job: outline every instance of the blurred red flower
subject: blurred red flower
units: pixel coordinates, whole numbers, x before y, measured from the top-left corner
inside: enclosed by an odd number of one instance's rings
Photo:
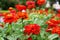
[[[60,20],[51,19],[50,21],[49,19],[48,23],[47,21],[48,27],[46,31],[48,32],[51,31],[52,34],[59,34],[60,36]]]
[[[18,21],[17,20],[16,16],[15,16],[11,14],[8,14],[4,16],[4,22],[6,23],[10,23]]]
[[[46,0],[37,0],[37,4],[41,6],[42,5],[46,3]]]
[[[55,15],[60,18],[60,13],[59,13],[57,14]]]
[[[40,14],[43,14],[44,12],[44,10],[39,10]]]
[[[5,16],[10,13],[5,13],[5,12],[1,14],[4,16]]]
[[[47,21],[47,23],[50,27],[54,27],[58,25],[60,23],[56,20],[54,19],[50,19],[52,20]]]
[[[22,11],[22,10],[26,10],[26,6],[18,4],[15,6],[17,10]]]
[[[60,20],[57,20],[59,24],[60,24]]]
[[[16,15],[16,10],[12,10],[9,12],[13,15]]]
[[[28,19],[28,14],[25,12],[19,12],[21,11],[17,12],[18,18],[19,19],[20,18],[24,19]]]
[[[35,7],[35,2],[33,1],[27,1],[26,4],[28,9],[36,8]]]
[[[25,28],[24,33],[29,34],[27,35],[32,34],[38,35],[40,32],[40,26],[36,24],[30,24],[28,25],[27,25],[23,28]]]
[[[58,26],[56,27],[55,27],[51,30],[52,34],[55,34],[56,33],[60,35],[60,27]]]
[[[10,13],[12,13],[12,14],[17,12],[15,11],[17,10],[11,10]]]

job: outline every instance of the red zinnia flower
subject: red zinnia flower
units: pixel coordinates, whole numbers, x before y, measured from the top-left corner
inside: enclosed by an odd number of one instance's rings
[[[56,27],[55,27],[51,30],[53,34],[56,33],[60,35],[60,27],[58,26]]]
[[[46,30],[47,32],[51,31],[53,35],[54,33],[55,35],[55,33],[60,35],[60,20],[51,19],[51,21],[50,19],[47,23],[48,25],[48,29]]]
[[[18,21],[17,20],[16,16],[15,16],[11,14],[8,14],[4,16],[4,22],[6,23],[10,23]]]
[[[40,33],[40,26],[36,24],[30,24],[28,25],[27,25],[23,28],[25,28],[24,33],[29,34],[27,35],[32,34],[36,34],[36,35]]]
[[[56,20],[52,19],[47,22],[47,23],[50,27],[54,27],[58,25],[60,23]]]
[[[40,5],[42,5],[46,3],[46,0],[37,0],[37,4]]]
[[[26,10],[26,6],[17,4],[16,6],[15,6],[17,10],[22,11],[22,10]]]
[[[27,1],[26,4],[28,9],[36,8],[35,7],[35,2],[33,1]]]

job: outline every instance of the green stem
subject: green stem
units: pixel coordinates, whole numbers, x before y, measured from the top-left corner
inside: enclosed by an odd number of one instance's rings
[[[22,19],[22,27],[24,27],[23,18]]]

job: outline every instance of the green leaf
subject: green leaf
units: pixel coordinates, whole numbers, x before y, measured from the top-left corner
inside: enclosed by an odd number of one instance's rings
[[[4,38],[2,37],[0,37],[0,40],[4,40]]]
[[[13,35],[11,36],[6,37],[9,39],[7,40],[16,40],[17,38],[17,37]]]
[[[51,40],[52,40],[58,37],[58,35],[57,34],[53,34],[49,36],[48,39]]]

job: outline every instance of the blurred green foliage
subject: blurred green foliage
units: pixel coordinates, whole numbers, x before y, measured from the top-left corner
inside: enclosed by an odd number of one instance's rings
[[[9,8],[10,7],[15,7],[15,4],[19,4],[17,3],[21,4],[26,5],[26,1],[28,0],[0,0],[0,7],[5,10]],[[33,0],[35,1],[37,0]]]
[[[0,0],[0,7],[5,10],[9,8],[10,7],[15,7],[13,6],[19,2],[16,0]]]

